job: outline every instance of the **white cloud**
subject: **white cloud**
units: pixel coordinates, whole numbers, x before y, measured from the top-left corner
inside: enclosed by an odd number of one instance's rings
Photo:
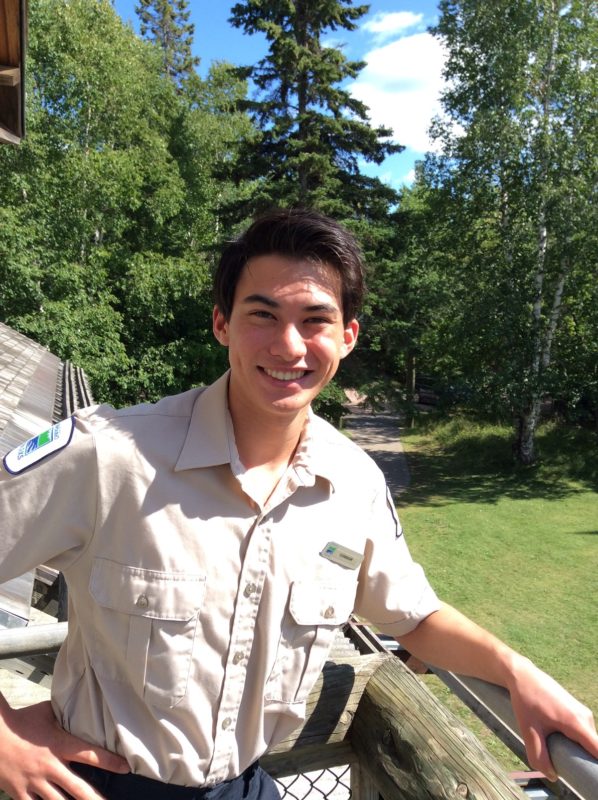
[[[423,14],[417,14],[412,12],[404,11],[400,12],[387,13],[381,12],[376,14],[369,20],[363,24],[362,30],[374,34],[378,40],[384,40],[419,25],[423,19]]]
[[[364,57],[366,65],[355,82],[348,87],[352,95],[366,104],[370,110],[371,120],[374,126],[383,125],[393,130],[395,140],[418,153],[424,153],[432,148],[427,132],[432,117],[440,111],[439,94],[443,84],[442,73],[445,57],[441,43],[429,33],[418,33],[402,38],[370,51]]]

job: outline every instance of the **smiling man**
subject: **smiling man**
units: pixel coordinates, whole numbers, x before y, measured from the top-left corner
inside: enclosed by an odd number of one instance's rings
[[[276,789],[256,760],[304,719],[306,699],[323,665],[336,630],[354,612],[396,637],[416,656],[445,668],[484,678],[509,688],[533,766],[552,773],[545,736],[558,729],[598,756],[598,741],[590,712],[522,656],[436,598],[420,567],[412,561],[381,472],[359,448],[312,413],[310,405],[355,345],[359,328],[356,317],[363,296],[363,267],[356,241],[342,226],[312,211],[278,211],[262,217],[224,251],[215,278],[214,335],[229,351],[230,370],[211,386],[129,409],[91,408],[60,424],[43,446],[24,446],[7,455],[0,476],[0,581],[19,574],[42,562],[61,568],[69,586],[69,634],[56,664],[51,703],[17,711],[0,702],[0,783],[15,799],[174,798],[178,800],[255,800],[276,797]]]

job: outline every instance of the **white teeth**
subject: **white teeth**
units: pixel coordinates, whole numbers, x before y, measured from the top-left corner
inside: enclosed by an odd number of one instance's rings
[[[303,370],[283,371],[264,368],[265,373],[270,376],[278,380],[285,381],[297,380],[301,378],[305,375],[305,371]]]

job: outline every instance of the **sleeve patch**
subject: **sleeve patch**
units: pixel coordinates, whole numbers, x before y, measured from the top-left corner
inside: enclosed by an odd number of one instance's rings
[[[66,447],[71,441],[75,423],[74,418],[72,417],[54,425],[49,429],[28,440],[11,451],[4,458],[3,463],[7,472],[14,475],[18,474],[52,454]]]

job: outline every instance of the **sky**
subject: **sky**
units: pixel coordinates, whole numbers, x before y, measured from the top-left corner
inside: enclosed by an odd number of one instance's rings
[[[372,125],[385,125],[394,131],[394,140],[406,147],[403,152],[389,157],[380,165],[362,164],[361,169],[366,174],[378,177],[397,189],[412,182],[414,165],[432,146],[427,135],[427,129],[434,114],[439,111],[438,97],[442,84],[443,53],[439,41],[427,33],[428,26],[437,22],[437,6],[435,0],[371,0],[368,13],[360,19],[355,32],[338,31],[323,42],[331,46],[341,46],[348,59],[366,61],[366,66],[356,80],[346,85],[350,92],[369,107]],[[190,20],[195,25],[194,52],[201,60],[199,71],[204,76],[213,60],[224,60],[237,64],[253,64],[267,53],[266,38],[257,35],[249,36],[234,28],[227,22],[233,2],[229,0],[189,0]],[[117,12],[137,30],[138,22],[134,9],[136,0],[113,0]]]

